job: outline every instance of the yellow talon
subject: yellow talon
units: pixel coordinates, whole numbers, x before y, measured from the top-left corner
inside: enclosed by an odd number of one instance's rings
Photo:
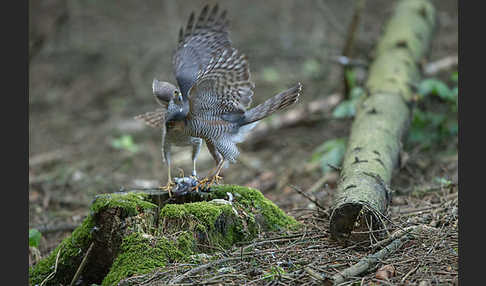
[[[219,176],[220,175],[216,175],[214,176],[208,177],[202,178],[204,179],[199,180],[195,187],[193,187],[193,190],[197,191],[201,188],[202,189],[207,189],[214,184],[219,184],[223,177]]]
[[[169,180],[167,184],[164,186],[159,187],[160,189],[168,192],[169,194],[170,199],[172,196],[172,190],[173,188],[176,184],[171,180]]]
[[[215,184],[213,183],[219,184],[220,182],[223,178],[224,177],[222,177],[217,174],[218,175],[213,176],[209,185]]]

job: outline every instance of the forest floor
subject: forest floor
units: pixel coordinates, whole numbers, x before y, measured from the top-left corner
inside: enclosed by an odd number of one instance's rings
[[[190,9],[182,4],[147,1],[136,15],[129,14],[134,5],[123,1],[120,8],[106,2],[101,8],[87,3],[53,1],[31,4],[32,13],[30,39],[29,94],[29,229],[37,229],[43,234],[38,247],[30,249],[29,260],[31,265],[46,255],[86,217],[91,202],[97,194],[115,192],[122,188],[159,186],[166,183],[167,171],[160,154],[160,132],[133,120],[133,116],[157,108],[150,91],[153,77],[172,79],[170,64],[171,51],[175,46],[177,29],[187,18]],[[325,2],[311,1],[298,7],[300,2],[278,1],[246,7],[242,1],[231,1],[226,5],[232,20],[232,38],[235,45],[249,56],[252,78],[256,84],[254,105],[300,80],[305,87],[298,105],[265,121],[266,130],[258,131],[240,146],[241,159],[223,171],[224,183],[245,185],[260,189],[264,195],[306,226],[297,232],[267,233],[254,242],[254,257],[220,264],[200,271],[184,282],[208,284],[295,285],[316,285],[321,282],[318,274],[331,276],[354,264],[361,258],[378,250],[360,245],[341,246],[330,240],[328,213],[339,174],[331,169],[324,176],[319,164],[310,163],[315,150],[328,140],[348,137],[352,118],[343,119],[332,116],[334,109],[343,99],[342,66],[331,60],[340,54],[354,1]],[[420,135],[430,131],[428,126],[404,140],[401,164],[390,185],[394,191],[387,228],[390,232],[416,225],[430,226],[427,234],[409,241],[397,252],[348,282],[367,285],[457,285],[458,269],[458,133],[421,139]],[[458,22],[457,1],[433,1],[437,10],[438,22],[430,50],[422,66],[458,55]],[[393,7],[394,1],[369,1],[363,13],[354,48],[354,57],[367,62],[371,60],[373,48]],[[441,120],[457,120],[457,115],[450,112],[448,104],[436,99],[426,99],[417,107],[425,113],[442,114]],[[274,123],[306,107],[311,108],[317,101],[324,102],[324,107],[301,120],[283,127],[272,127]],[[173,174],[179,174],[178,167],[188,174],[191,169],[190,148],[175,148],[173,155]],[[214,164],[205,146],[198,159],[198,174],[205,176]],[[458,70],[454,65],[435,74],[425,75],[452,86],[451,75]],[[167,281],[187,271],[187,266],[174,264],[165,275]],[[375,273],[384,265],[392,265],[395,273],[382,282]],[[366,80],[366,68],[355,68],[357,86]],[[237,256],[241,245],[224,253],[213,254],[219,258]],[[308,16],[295,18],[293,12],[298,8]],[[167,40],[162,41],[152,34],[162,35],[167,30]],[[167,15],[173,17],[157,17],[157,8]],[[270,17],[276,18],[275,23],[267,24]]]

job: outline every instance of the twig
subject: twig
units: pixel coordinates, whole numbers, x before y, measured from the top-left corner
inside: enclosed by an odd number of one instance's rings
[[[54,271],[49,274],[41,283],[40,286],[44,286],[45,284],[46,283],[54,277],[57,271],[58,264],[61,250],[62,250],[63,245],[61,245],[56,256],[55,266]]]
[[[420,267],[421,263],[420,263],[415,267],[413,268],[407,273],[406,274],[401,280],[401,283],[403,283],[408,277],[409,276],[412,274]]]
[[[348,28],[348,30],[345,44],[344,46],[342,55],[348,58],[350,58],[352,54],[352,50],[354,45],[354,41],[357,29],[359,25],[360,17],[364,8],[365,2],[365,0],[355,0],[355,5],[351,22]]]
[[[329,62],[330,61],[334,63],[339,64],[345,67],[368,67],[369,63],[367,61],[359,59],[350,58],[346,56],[341,55],[339,56],[334,56],[329,58]]]
[[[367,270],[378,262],[397,250],[409,239],[408,236],[404,236],[397,239],[392,242],[387,246],[381,250],[374,254],[367,256],[363,258],[357,263],[346,269],[336,274],[330,279],[326,279],[326,283],[334,283],[334,285],[340,284],[348,279],[348,278],[357,276]]]
[[[365,0],[355,0],[355,5],[353,14],[351,22],[349,26],[345,44],[343,49],[342,56],[347,58],[351,58],[357,29],[359,25],[360,17],[364,8]],[[345,73],[348,68],[345,66],[343,75],[344,91],[344,98],[348,98],[350,91],[351,87],[346,77]]]
[[[311,267],[306,267],[305,266],[304,271],[307,273],[312,277],[319,281],[323,281],[324,279],[324,277],[319,273],[318,273],[310,268]]]
[[[49,226],[43,225],[35,227],[33,227],[43,234],[45,234],[55,232],[71,231],[75,229],[78,225],[73,224],[69,224],[65,223],[67,224],[61,224],[53,226]]]
[[[427,226],[428,225],[416,225],[408,227],[396,231],[389,237],[374,244],[369,247],[374,248],[380,247],[387,244],[391,241],[401,237],[407,234],[411,234],[416,235],[424,231],[425,230],[436,230],[435,228]]]
[[[74,286],[76,281],[77,281],[85,266],[87,261],[87,259],[93,247],[94,243],[95,242],[92,242],[89,247],[84,256],[73,278],[70,284],[70,286]]]
[[[188,271],[183,274],[176,277],[169,282],[169,284],[176,284],[180,282],[189,276],[199,272],[203,270],[214,266],[223,263],[236,260],[239,260],[243,257],[237,256],[239,257],[232,257],[221,259],[199,266]]]
[[[53,150],[55,151],[50,151],[45,153],[41,153],[33,156],[29,158],[29,167],[33,167],[37,165],[41,165],[53,161],[59,160],[66,156],[68,154],[67,150]]]
[[[216,279],[220,279],[223,278],[232,277],[241,278],[245,276],[241,274],[226,273],[228,274],[223,274],[214,276],[207,279],[201,282],[201,284],[215,283],[222,282],[224,282]],[[216,280],[218,281],[215,281]]]
[[[328,177],[327,176],[323,176],[306,191],[306,193],[310,193],[311,194],[313,193],[323,186],[328,181]]]
[[[292,185],[290,185],[290,187],[313,203],[322,210],[327,213],[327,211],[321,204],[311,197],[306,193],[301,190],[296,186]]]
[[[446,57],[434,62],[428,63],[424,68],[424,74],[428,76],[431,76],[435,75],[444,70],[447,70],[456,67],[458,64],[458,57],[459,56],[455,55],[454,56],[450,56]]]

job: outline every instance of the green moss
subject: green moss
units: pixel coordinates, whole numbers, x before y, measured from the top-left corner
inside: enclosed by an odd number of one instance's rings
[[[122,279],[138,274],[142,274],[150,272],[157,268],[164,267],[167,263],[189,261],[189,256],[193,254],[194,240],[189,232],[184,232],[174,241],[169,241],[166,237],[158,238],[144,236],[138,233],[134,233],[125,237],[122,242],[121,246],[121,250],[114,262],[108,274],[103,281],[101,285],[115,285]]]
[[[158,206],[148,201],[147,202],[149,195],[147,194],[136,192],[130,192],[128,193],[115,193],[109,194],[99,195],[93,203],[90,210],[94,213],[100,212],[99,211],[104,208],[113,208],[118,207],[123,209],[127,211],[128,215],[134,215],[138,214],[142,211],[148,209],[153,209]]]
[[[197,222],[206,226],[214,225],[214,223],[223,211],[224,207],[232,208],[229,206],[224,206],[211,203],[207,202],[194,202],[196,203],[176,204],[168,204],[163,207],[160,213],[161,217],[168,218],[174,218],[179,219],[186,218],[190,218],[197,221]]]
[[[244,236],[244,232],[240,223],[235,214],[231,205],[220,204],[212,202],[194,202],[196,203],[176,204],[169,204],[164,206],[160,213],[160,217],[167,222],[163,227],[162,233],[171,233],[180,231],[182,229],[186,229],[192,232],[202,240],[206,238],[208,243],[225,248],[230,247],[234,242],[238,241]],[[229,221],[233,222],[228,225],[224,224]]]
[[[227,192],[233,193],[234,201],[251,213],[255,211],[261,213],[265,219],[266,225],[270,230],[291,229],[298,227],[299,223],[293,218],[287,215],[277,206],[271,201],[265,198],[261,192],[255,189],[236,185],[220,185],[212,188],[212,193],[215,198],[227,198]]]
[[[83,256],[85,251],[91,242],[92,237],[91,233],[94,226],[92,216],[88,216],[79,227],[78,227],[73,231],[72,235],[66,238],[53,250],[49,256],[43,259],[29,269],[29,279],[30,285],[40,284],[48,275],[54,271],[57,253],[60,251],[58,263],[57,274],[46,285],[56,285],[69,283],[73,276]]]
[[[195,241],[192,233],[188,231],[185,231],[177,238],[176,243],[177,248],[183,253],[184,253],[185,257],[186,257],[195,253],[194,252]]]
[[[148,195],[134,192],[132,193],[121,194],[117,193],[98,196],[91,207],[91,213],[83,222],[80,226],[76,228],[70,236],[66,238],[51,252],[49,256],[41,260],[35,265],[29,269],[29,280],[31,285],[40,284],[48,275],[54,271],[57,253],[60,251],[57,273],[46,285],[56,285],[69,283],[73,276],[85,252],[92,240],[92,230],[94,226],[94,215],[104,208],[119,207],[124,209],[128,215],[135,215],[145,210],[156,208],[157,206],[147,201]]]

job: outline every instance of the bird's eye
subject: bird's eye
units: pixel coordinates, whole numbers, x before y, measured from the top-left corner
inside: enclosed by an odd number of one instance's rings
[[[175,90],[174,93],[174,97],[177,97],[179,92],[177,91],[179,90]]]

